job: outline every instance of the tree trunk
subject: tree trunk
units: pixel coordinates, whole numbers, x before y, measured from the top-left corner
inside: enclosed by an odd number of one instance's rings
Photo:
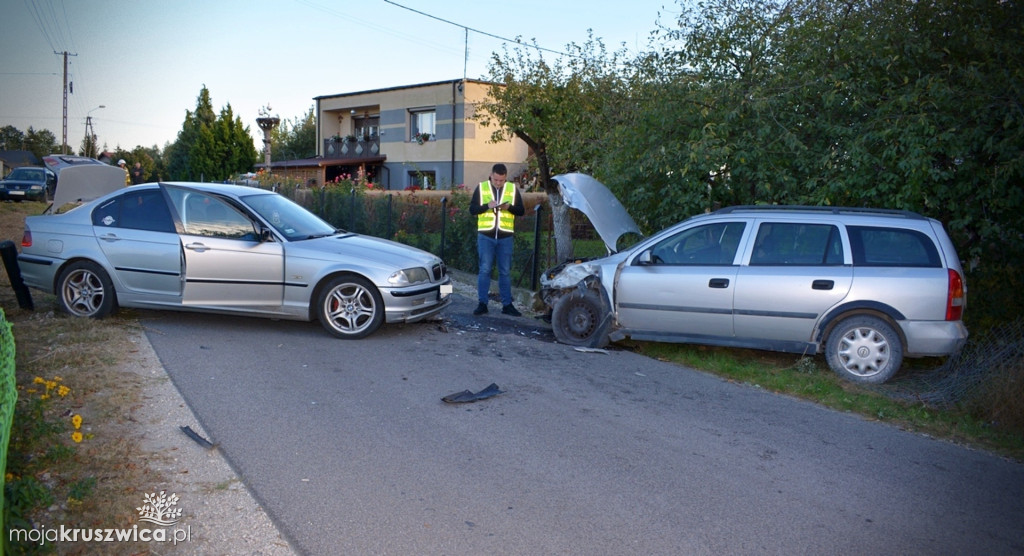
[[[553,226],[553,232],[555,240],[556,262],[561,263],[574,257],[571,233],[571,221],[568,207],[559,193],[556,185],[554,188],[548,190],[548,199],[551,210]]]
[[[557,182],[551,179],[550,167],[543,144],[536,143],[523,134],[517,134],[533,148],[538,165],[539,177],[546,193],[551,211],[555,244],[556,265],[573,258],[573,250],[569,210],[560,194]]]

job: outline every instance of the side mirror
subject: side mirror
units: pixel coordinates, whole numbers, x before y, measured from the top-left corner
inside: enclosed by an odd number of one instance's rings
[[[259,242],[264,243],[273,241],[274,239],[273,235],[270,229],[267,228],[260,225],[259,230]]]
[[[635,264],[640,265],[649,265],[653,263],[652,258],[652,253],[650,249],[647,249],[640,253],[635,262]]]

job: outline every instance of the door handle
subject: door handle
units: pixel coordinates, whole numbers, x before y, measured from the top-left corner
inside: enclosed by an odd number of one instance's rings
[[[198,252],[204,252],[209,249],[206,245],[201,243],[198,242],[194,243],[186,244],[184,248]]]
[[[112,233],[107,233],[100,235],[99,238],[100,239],[104,241],[118,241],[119,237]]]
[[[725,278],[712,278],[709,282],[709,288],[723,289],[728,288],[729,284],[729,279]]]
[[[817,290],[829,290],[833,289],[834,285],[834,280],[814,280],[812,283],[812,289]]]

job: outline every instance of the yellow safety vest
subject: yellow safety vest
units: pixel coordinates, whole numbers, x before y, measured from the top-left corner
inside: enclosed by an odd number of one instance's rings
[[[503,209],[498,211],[497,219],[493,210],[488,210],[478,215],[478,232],[494,231],[496,223],[501,232],[514,233],[514,216],[510,211]],[[515,203],[516,189],[514,184],[506,181],[501,194],[501,204],[508,203],[510,207]],[[486,207],[493,199],[492,188],[488,180],[479,184],[480,204]]]

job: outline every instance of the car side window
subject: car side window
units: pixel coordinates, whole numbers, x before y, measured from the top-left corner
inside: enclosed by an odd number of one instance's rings
[[[937,268],[942,266],[938,251],[933,241],[926,235],[918,231],[909,229],[876,227],[848,226],[854,265],[863,266],[896,266]]]
[[[143,230],[174,233],[175,229],[171,215],[163,196],[158,190],[146,189],[148,190],[130,190],[124,194],[109,200],[98,207],[93,212],[92,217],[94,226]]]
[[[183,200],[184,210],[180,212],[182,219],[182,223],[185,234],[221,238],[247,240],[252,241],[256,239],[255,229],[251,220],[232,206],[217,197],[200,193],[190,192]]]
[[[844,262],[842,242],[838,227],[828,224],[786,223],[762,223],[759,227],[749,265],[780,266],[840,265]]]
[[[717,222],[683,230],[657,243],[651,250],[651,260],[652,264],[677,265],[732,265],[746,224],[742,222]]]

